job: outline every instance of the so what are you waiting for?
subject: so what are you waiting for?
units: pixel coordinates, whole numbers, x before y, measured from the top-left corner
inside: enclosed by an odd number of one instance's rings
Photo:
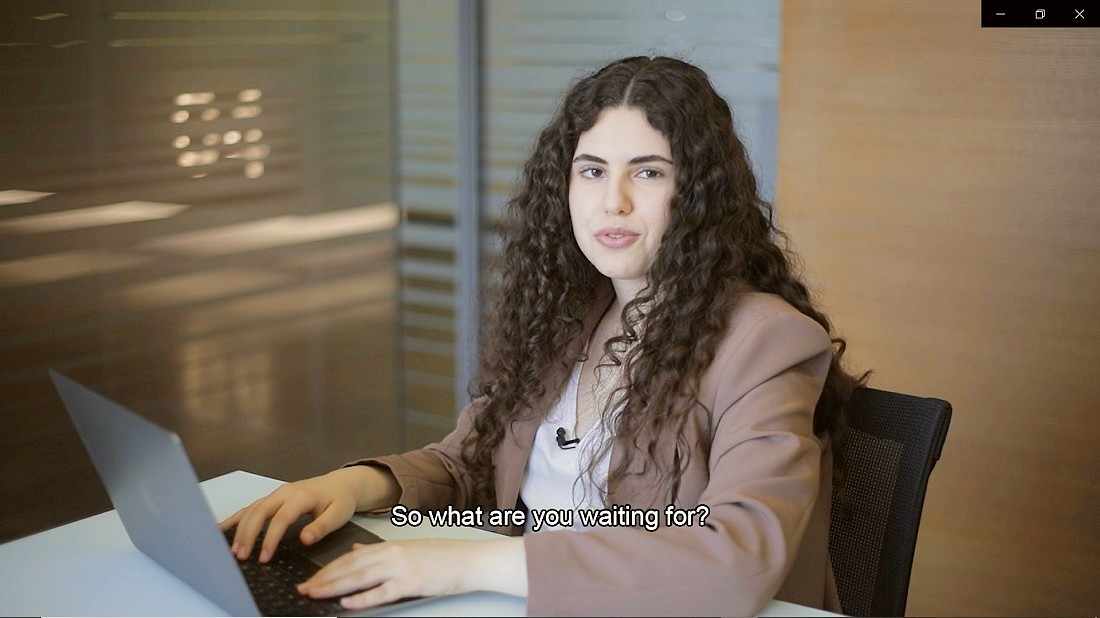
[[[627,505],[616,505],[602,509],[533,509],[529,511],[518,509],[494,509],[486,511],[480,507],[470,510],[460,510],[449,506],[443,510],[428,510],[421,512],[399,504],[393,507],[390,514],[391,523],[397,527],[411,526],[416,527],[426,522],[433,526],[449,526],[494,527],[525,526],[531,517],[531,531],[537,532],[545,526],[556,527],[571,527],[577,523],[586,528],[597,527],[639,527],[651,532],[655,531],[662,525],[668,527],[680,527],[705,526],[711,509],[706,505],[701,504],[691,509],[683,509],[670,505],[662,509],[637,509]]]

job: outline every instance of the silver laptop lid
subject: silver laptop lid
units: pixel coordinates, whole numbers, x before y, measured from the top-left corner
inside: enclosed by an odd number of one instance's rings
[[[144,553],[232,615],[256,617],[260,614],[239,568],[200,489],[197,478],[178,436],[129,411],[51,369],[52,379],[132,542]]]

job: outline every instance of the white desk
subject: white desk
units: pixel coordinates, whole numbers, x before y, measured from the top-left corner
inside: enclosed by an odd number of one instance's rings
[[[75,616],[225,616],[225,612],[137,550],[130,541],[116,513],[111,511],[11,542],[0,546],[0,615]],[[394,610],[392,616],[524,616],[525,599],[501,594],[482,592],[442,598]],[[203,482],[201,486],[217,520],[277,488],[280,481],[240,471]],[[490,538],[491,533],[465,528],[395,528],[387,519],[358,516],[353,520],[386,539],[423,537]],[[833,614],[773,600],[765,609],[761,616],[829,616]]]

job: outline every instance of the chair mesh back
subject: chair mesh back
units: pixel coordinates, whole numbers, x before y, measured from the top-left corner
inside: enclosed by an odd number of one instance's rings
[[[867,388],[856,391],[850,415],[851,431],[842,449],[847,468],[845,488],[834,487],[829,549],[843,611],[853,616],[903,616],[918,529],[928,478],[942,448],[951,415],[951,405],[942,400],[916,397]]]
[[[834,564],[840,557],[847,561],[845,571],[861,574],[856,577],[846,577],[837,580],[838,591],[846,613],[862,616],[870,615],[874,597],[874,583],[878,577],[878,571],[903,448],[900,442],[877,438],[870,434],[854,429],[850,433],[846,450],[848,471],[847,493],[849,504],[857,507],[845,513],[839,492],[834,492],[832,510],[843,515],[832,520],[830,535],[830,547],[858,548],[857,551],[840,551],[831,554]]]

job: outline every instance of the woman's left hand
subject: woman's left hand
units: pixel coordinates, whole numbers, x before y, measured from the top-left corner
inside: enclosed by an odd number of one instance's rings
[[[452,540],[417,540],[395,541],[366,545],[356,544],[353,550],[331,562],[298,587],[299,593],[314,598],[341,597],[341,604],[348,609],[361,609],[398,601],[403,598],[452,594],[477,590],[490,590],[526,596],[526,566],[522,538],[503,537],[484,541]]]

